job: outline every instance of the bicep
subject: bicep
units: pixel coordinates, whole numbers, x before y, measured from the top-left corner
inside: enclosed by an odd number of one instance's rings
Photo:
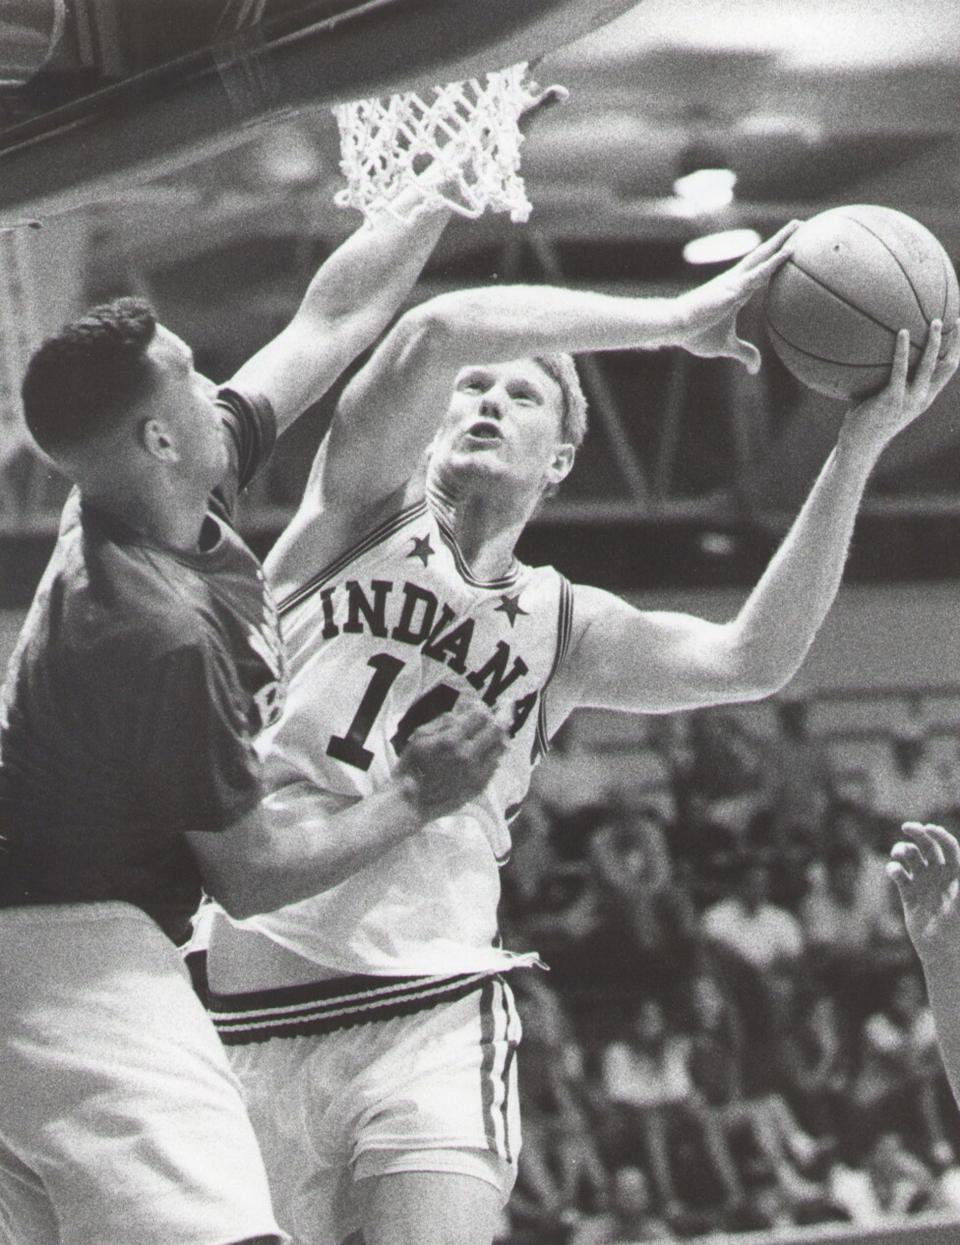
[[[730,626],[680,612],[640,610],[613,594],[594,588],[578,586],[575,592],[574,621],[575,636],[561,680],[570,708],[577,706],[657,713],[688,709],[749,696],[739,670]]]
[[[359,496],[368,504],[395,491],[415,473],[447,407],[456,372],[455,362],[444,352],[442,331],[413,311],[398,322],[346,388],[339,401],[328,433],[321,487],[328,502],[348,507]]]

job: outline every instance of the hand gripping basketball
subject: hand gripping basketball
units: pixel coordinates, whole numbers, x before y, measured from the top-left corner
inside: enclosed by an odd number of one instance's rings
[[[506,737],[488,710],[476,703],[461,706],[462,701],[453,710],[414,732],[401,753],[397,769],[397,776],[425,821],[452,813],[482,792],[492,778],[506,747]]]
[[[879,393],[858,403],[848,413],[841,432],[841,440],[867,446],[877,453],[895,436],[928,408],[954,374],[960,361],[960,333],[957,321],[949,327],[949,345],[945,354],[939,358],[945,328],[939,319],[931,323],[923,351],[913,377],[909,377],[911,340],[909,331],[905,328],[898,331],[888,384]]]
[[[791,221],[732,267],[706,283],[679,296],[677,300],[681,317],[680,330],[672,342],[701,357],[728,357],[742,362],[752,375],[759,370],[761,359],[757,348],[737,335],[736,322],[739,311],[755,293],[765,287],[773,274],[790,256],[789,240],[799,226],[799,221]]]
[[[771,345],[794,377],[815,391],[843,400],[859,400],[876,394],[887,384],[897,331],[910,329],[912,363],[917,364],[933,320],[942,321],[941,353],[947,354],[953,323],[960,311],[960,290],[951,260],[938,238],[915,219],[899,211],[876,205],[853,204],[830,209],[807,220],[793,237],[791,257],[770,282],[765,303],[766,328]]]

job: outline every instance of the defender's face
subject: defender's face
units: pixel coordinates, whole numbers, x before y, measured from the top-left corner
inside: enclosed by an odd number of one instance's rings
[[[157,396],[162,404],[162,417],[168,423],[184,473],[211,489],[223,481],[229,465],[229,456],[223,423],[215,401],[217,386],[195,370],[193,352],[180,338],[160,324],[147,352],[158,378]]]
[[[519,360],[514,362],[466,367],[458,374],[449,407],[433,444],[431,466],[443,476],[460,477],[479,476],[538,495],[547,483],[558,483],[568,473],[573,459],[573,446],[561,442],[561,416],[563,397],[558,383],[533,360]]]

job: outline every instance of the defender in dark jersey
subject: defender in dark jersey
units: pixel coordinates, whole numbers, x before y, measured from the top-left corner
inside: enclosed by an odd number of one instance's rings
[[[13,665],[3,735],[3,795],[9,841],[0,872],[0,906],[123,900],[145,910],[174,942],[183,942],[201,890],[200,872],[183,832],[229,826],[256,805],[261,790],[249,740],[277,710],[282,694],[283,659],[276,616],[257,561],[231,525],[232,500],[272,449],[276,427],[269,403],[226,390],[217,395],[230,461],[227,483],[214,490],[196,549],[171,549],[76,493],[65,508],[58,542],[23,630]]]
[[[284,664],[275,614],[259,565],[232,527],[233,501],[270,452],[277,432],[314,401],[349,361],[383,329],[413,282],[446,220],[446,211],[425,208],[413,223],[390,218],[355,235],[319,270],[291,324],[219,391],[195,370],[190,350],[137,300],[120,300],[71,324],[35,352],[24,382],[24,408],[34,440],[77,485],[64,510],[59,537],[12,658],[0,719],[0,1232],[18,1245],[201,1245],[279,1241],[260,1159],[232,1076],[176,950],[204,887],[237,915],[261,911],[314,894],[382,845],[370,846],[369,810],[275,834],[259,818],[260,783],[251,740],[280,707]],[[414,735],[397,781],[377,811],[396,837],[416,832],[426,819],[473,796],[488,779],[501,749],[498,732],[478,708]],[[339,844],[330,867],[330,836]]]

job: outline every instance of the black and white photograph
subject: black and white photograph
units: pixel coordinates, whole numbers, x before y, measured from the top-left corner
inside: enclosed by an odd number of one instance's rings
[[[960,1237],[960,8],[944,0],[0,0],[0,1245],[951,1245]]]

